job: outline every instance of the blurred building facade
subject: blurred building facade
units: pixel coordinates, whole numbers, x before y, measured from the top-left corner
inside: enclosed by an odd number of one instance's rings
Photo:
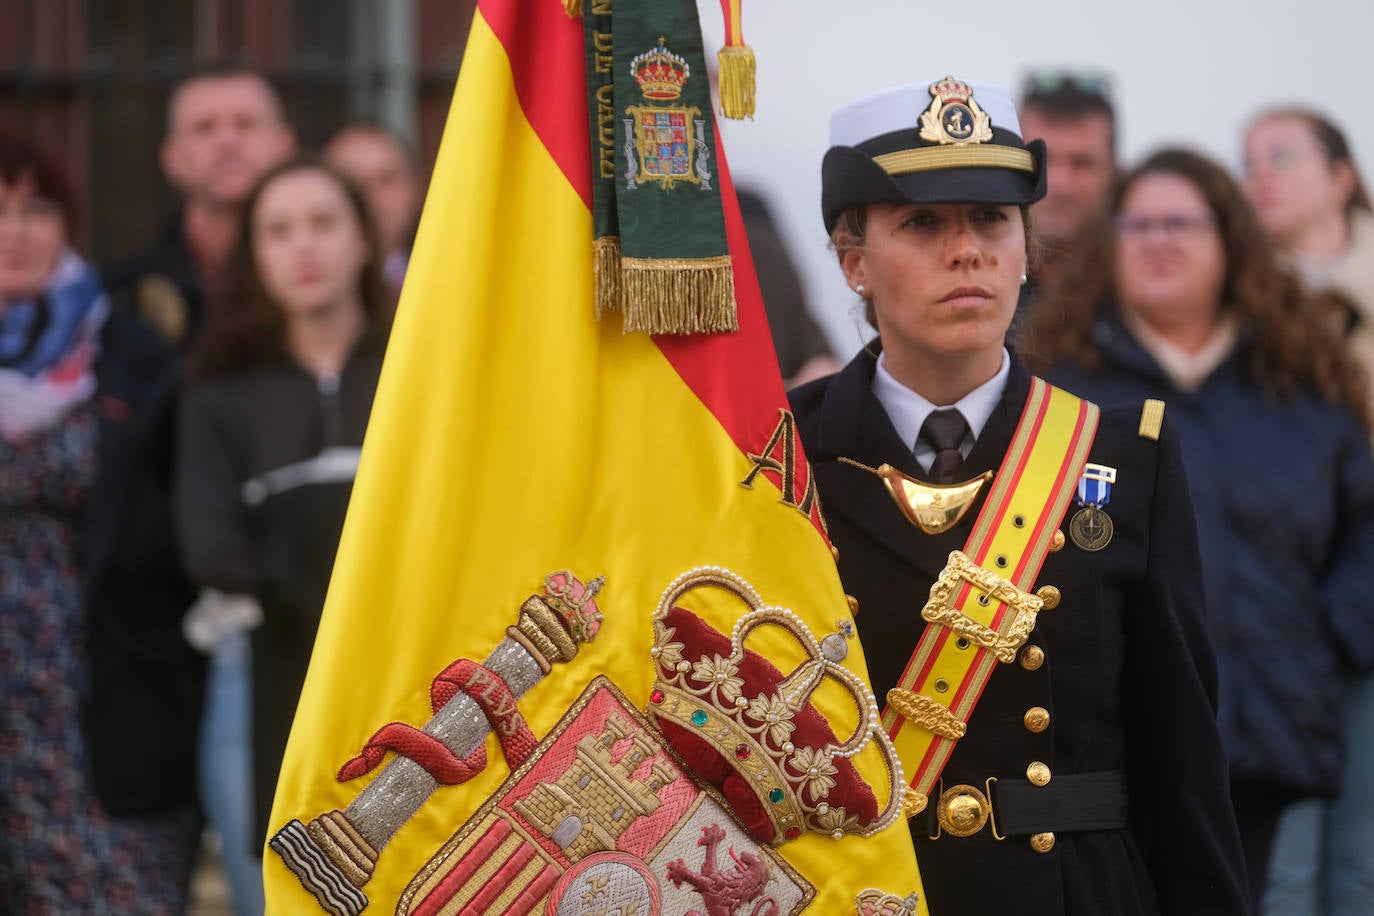
[[[261,70],[277,84],[303,147],[315,147],[335,126],[353,117],[384,121],[413,140],[426,170],[433,164],[476,0],[0,0],[0,120],[30,131],[64,155],[76,176],[85,207],[77,245],[100,262],[120,257],[155,235],[176,199],[157,166],[168,93],[180,76],[198,63],[227,58]]]

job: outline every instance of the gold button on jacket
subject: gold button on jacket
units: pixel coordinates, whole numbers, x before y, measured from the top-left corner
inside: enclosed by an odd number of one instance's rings
[[[1023,717],[1025,727],[1032,733],[1041,733],[1047,728],[1050,721],[1050,715],[1048,711],[1042,707],[1036,706],[1027,710]]]

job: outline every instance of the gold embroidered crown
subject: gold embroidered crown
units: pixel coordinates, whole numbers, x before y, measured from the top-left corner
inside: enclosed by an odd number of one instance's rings
[[[582,586],[568,570],[545,576],[545,603],[554,610],[566,621],[569,633],[579,644],[594,641],[604,618],[593,599],[605,584],[605,575],[598,575]]]
[[[655,100],[674,100],[680,97],[683,87],[690,76],[690,67],[685,59],[667,50],[664,37],[660,37],[657,47],[632,58],[631,70],[645,98]]]
[[[848,833],[867,836],[889,825],[900,812],[904,783],[900,763],[881,725],[876,701],[861,679],[840,664],[847,655],[853,624],[840,620],[837,631],[818,641],[794,612],[764,605],[750,584],[727,570],[714,567],[696,569],[680,577],[665,591],[655,615],[655,683],[648,708],[668,740],[698,776],[718,787],[754,838],[777,846],[810,831],[839,838]],[[689,591],[706,585],[725,589],[744,601],[752,610],[740,617],[728,637],[676,602]],[[744,648],[745,637],[762,625],[787,629],[807,655],[792,672],[782,672],[760,653]],[[859,722],[850,737],[841,740],[812,701],[812,694],[827,678],[842,687],[854,702]],[[872,743],[878,748],[889,775],[885,808],[850,759]]]
[[[917,912],[918,897],[914,892],[903,898],[874,888],[866,888],[856,896],[856,915],[861,916],[912,916]]]

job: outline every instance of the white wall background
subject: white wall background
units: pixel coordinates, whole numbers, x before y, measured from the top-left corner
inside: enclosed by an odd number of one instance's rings
[[[836,107],[877,88],[949,75],[995,82],[1017,94],[1025,71],[1039,67],[1088,67],[1113,73],[1121,158],[1128,165],[1164,143],[1186,143],[1237,169],[1240,131],[1253,112],[1278,102],[1294,101],[1320,108],[1345,129],[1368,182],[1374,182],[1374,0],[1153,0],[1126,4],[1103,0],[986,0],[979,3],[937,3],[921,0],[743,0],[743,33],[758,59],[758,110],[754,122],[721,121],[727,153],[735,179],[766,194],[806,282],[811,308],[841,357],[851,356],[866,335],[855,324],[856,299],[843,282],[828,250],[819,212],[820,162],[826,149],[829,115]],[[699,0],[707,54],[714,55],[724,36],[719,2]]]

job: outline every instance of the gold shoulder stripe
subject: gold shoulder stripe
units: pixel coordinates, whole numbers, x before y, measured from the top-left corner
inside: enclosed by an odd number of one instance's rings
[[[1160,434],[1165,408],[1165,402],[1157,399],[1145,399],[1138,432],[1140,437],[1157,441]]]

